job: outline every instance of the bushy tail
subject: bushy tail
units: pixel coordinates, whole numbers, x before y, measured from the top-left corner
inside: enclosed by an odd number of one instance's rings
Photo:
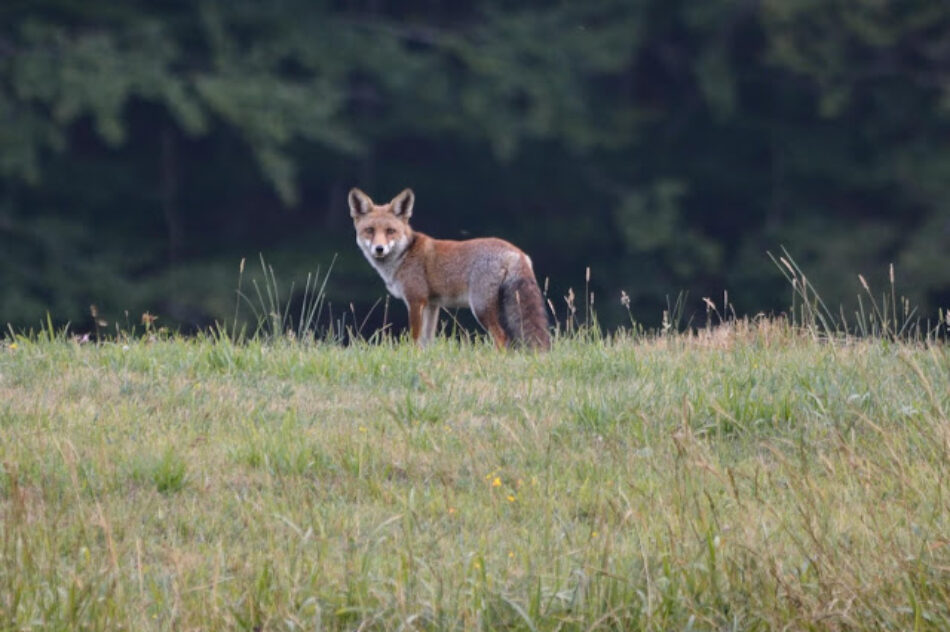
[[[549,350],[551,345],[547,314],[539,286],[533,277],[521,276],[504,281],[500,288],[502,326],[511,341],[512,346],[525,346],[537,350]]]

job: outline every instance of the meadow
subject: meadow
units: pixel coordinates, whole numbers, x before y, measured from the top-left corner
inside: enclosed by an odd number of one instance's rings
[[[950,628],[950,390],[950,349],[945,345],[846,337],[822,339],[780,320],[737,321],[691,334],[561,335],[550,354],[498,353],[487,343],[444,339],[424,350],[399,341],[350,345],[258,338],[236,343],[226,336],[126,336],[95,344],[50,334],[6,337],[0,356],[0,629],[263,630],[325,629],[702,630],[944,630]]]

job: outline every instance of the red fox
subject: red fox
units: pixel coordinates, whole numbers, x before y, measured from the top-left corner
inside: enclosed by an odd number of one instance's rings
[[[436,332],[439,308],[469,307],[480,325],[489,332],[498,348],[521,345],[540,350],[548,350],[551,344],[546,313],[541,292],[534,275],[531,260],[525,253],[507,241],[495,238],[483,238],[459,241],[434,239],[411,229],[409,225],[415,198],[412,189],[405,189],[387,204],[377,205],[361,190],[353,188],[347,197],[356,232],[356,241],[366,258],[382,277],[389,292],[395,297],[404,300],[408,308],[411,337],[422,346],[428,343]]]

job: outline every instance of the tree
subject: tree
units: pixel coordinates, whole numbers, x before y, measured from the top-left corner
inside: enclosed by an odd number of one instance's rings
[[[294,271],[342,253],[334,277],[342,300],[370,303],[381,292],[353,249],[339,246],[347,231],[343,193],[355,183],[386,196],[411,183],[419,194],[421,227],[446,236],[500,232],[531,251],[555,298],[590,264],[603,318],[616,323],[621,311],[613,297],[625,288],[642,318],[658,317],[665,296],[687,288],[698,299],[728,289],[741,312],[783,308],[787,293],[764,253],[785,244],[835,303],[854,293],[854,276],[897,263],[914,301],[929,311],[950,301],[947,137],[950,7],[927,2],[712,1],[600,0],[585,3],[423,2],[331,4],[284,0],[279,2],[63,3],[51,0],[0,8],[0,269],[4,273],[0,312],[11,323],[36,322],[48,309],[54,318],[81,321],[93,302],[106,314],[149,309],[181,323],[200,324],[232,313],[235,261],[268,249]]]

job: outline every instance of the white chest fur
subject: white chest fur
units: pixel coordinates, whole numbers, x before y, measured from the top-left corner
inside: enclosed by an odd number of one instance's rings
[[[384,282],[388,291],[396,298],[405,300],[402,283],[395,277],[401,263],[402,257],[390,257],[384,260],[379,260],[364,251],[364,254],[369,262],[380,275]]]

